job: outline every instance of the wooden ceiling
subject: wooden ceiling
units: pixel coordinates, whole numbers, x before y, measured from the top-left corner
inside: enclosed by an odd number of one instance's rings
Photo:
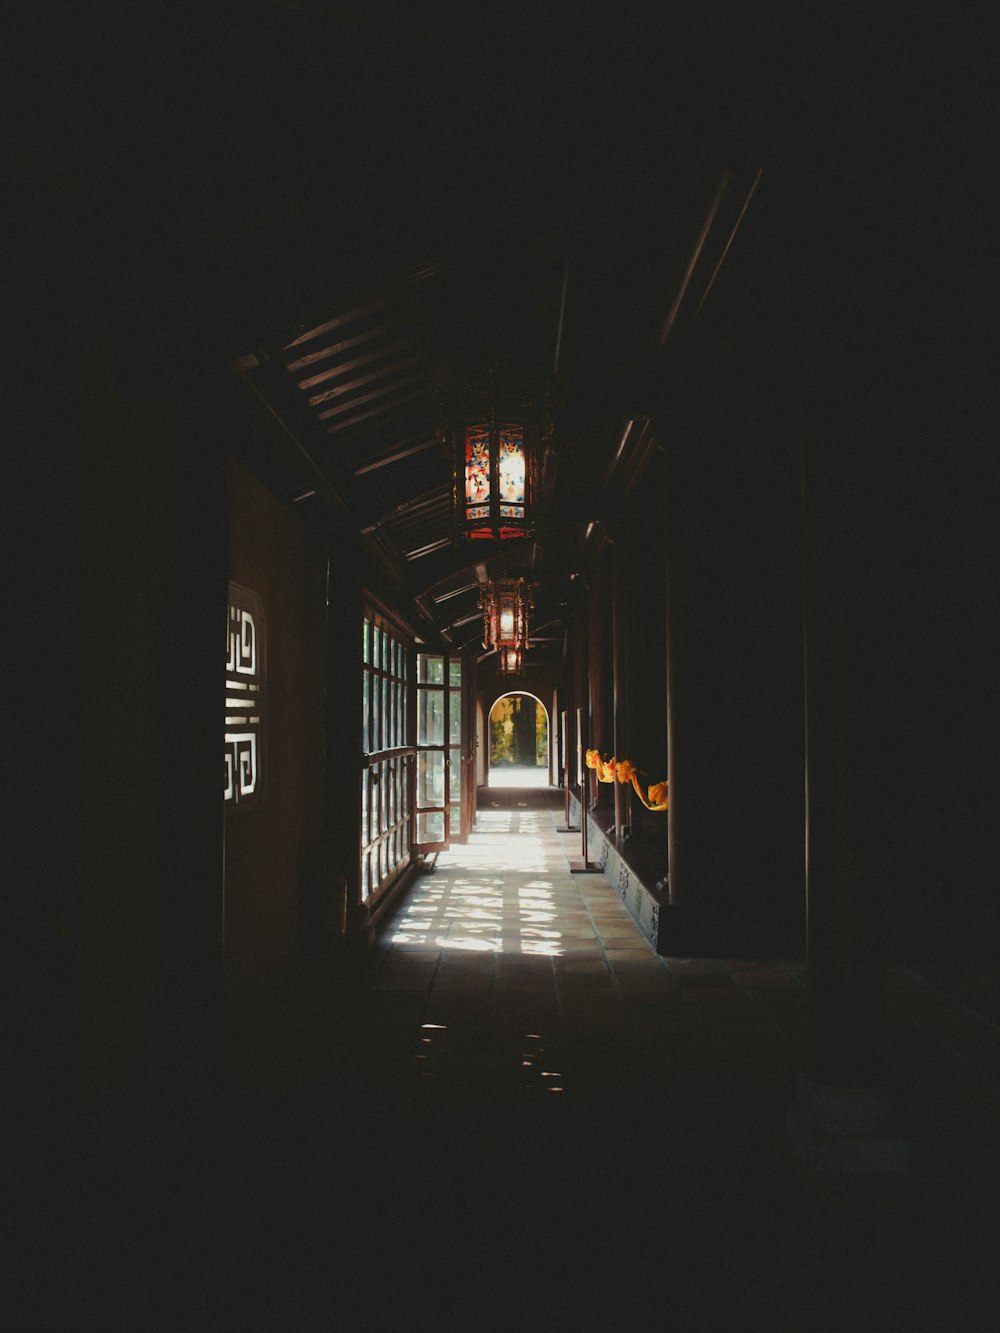
[[[533,660],[562,656],[571,580],[581,569],[585,543],[602,511],[602,484],[614,459],[629,455],[621,446],[636,387],[629,356],[654,340],[656,299],[631,312],[635,324],[625,348],[621,334],[628,317],[593,278],[593,258],[556,249],[548,235],[496,236],[497,228],[470,226],[464,249],[434,256],[366,291],[358,288],[317,322],[236,360],[234,368],[283,426],[347,508],[360,536],[393,577],[405,605],[418,608],[422,633],[461,647],[474,645],[482,633],[477,594],[482,578],[521,573],[537,584]],[[547,380],[555,386],[555,431],[545,470],[541,516],[534,539],[471,544],[454,536],[451,458],[439,435],[441,391],[458,392],[498,365],[533,382]],[[301,471],[288,475],[288,497],[304,515],[328,502],[327,489]],[[638,427],[628,434],[630,449],[643,433]]]
[[[731,32],[677,18],[665,33],[661,14],[624,19],[571,6],[442,7],[400,16],[397,5],[255,0],[237,7],[164,6],[65,29],[59,56],[59,106],[74,106],[47,138],[47,161],[58,190],[70,189],[97,262],[116,277],[124,317],[143,333],[158,325],[166,360],[186,341],[188,358],[230,367],[273,426],[270,458],[257,453],[253,463],[301,514],[332,504],[387,571],[404,605],[415,607],[424,633],[469,646],[476,641],[477,564],[491,575],[523,573],[538,584],[536,626],[548,624],[561,651],[564,606],[607,501],[609,468],[634,468],[662,363],[664,322],[682,298],[682,318],[703,297],[757,174],[758,116],[748,115],[747,88],[767,85],[767,73]],[[495,364],[533,381],[555,375],[555,433],[537,539],[472,550],[452,540],[451,463],[438,441],[439,394],[461,389]],[[736,248],[725,255],[725,271],[747,262]]]

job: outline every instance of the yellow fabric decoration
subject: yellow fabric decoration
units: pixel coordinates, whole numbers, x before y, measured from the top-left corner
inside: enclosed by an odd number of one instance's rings
[[[637,775],[633,773],[631,779],[632,785],[644,807],[652,811],[665,811],[669,808],[668,793],[668,781],[666,780],[648,786],[648,800],[639,785]]]
[[[638,770],[630,760],[603,760],[598,750],[589,748],[586,752],[586,766],[595,771],[600,782],[610,783],[616,780],[624,785],[630,783],[644,807],[651,811],[658,812],[666,811],[669,807],[668,792],[668,779],[650,785],[645,794],[638,780]]]
[[[606,761],[602,759],[597,749],[586,750],[586,765],[595,771],[600,782],[610,783],[614,781],[615,771],[615,760]]]

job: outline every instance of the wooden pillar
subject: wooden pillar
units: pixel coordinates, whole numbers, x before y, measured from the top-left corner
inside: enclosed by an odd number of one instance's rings
[[[521,764],[533,766],[536,749],[536,704],[533,696],[522,694],[514,699],[514,752]]]
[[[724,612],[719,600],[724,563],[724,543],[720,520],[712,511],[726,508],[713,467],[701,461],[700,441],[675,434],[668,443],[666,493],[666,542],[668,758],[670,797],[668,842],[670,906],[677,908],[711,909],[719,870],[717,859],[723,798],[721,765],[726,701],[720,695],[716,681],[723,664]]]
[[[579,723],[579,715],[581,708],[586,715],[590,707],[590,699],[588,675],[589,647],[589,592],[584,588],[579,590],[575,619],[573,671],[574,675],[574,689],[570,715],[571,770],[574,784],[577,788],[582,810],[589,808],[588,770],[584,767],[580,772],[581,738]]]
[[[551,689],[548,711],[548,781],[550,786],[556,787],[560,785],[561,761],[560,702],[560,694],[557,688]]]
[[[702,375],[718,391],[688,404],[685,418],[657,424],[664,448],[666,551],[668,758],[670,805],[668,818],[669,910],[663,920],[667,947],[712,956],[752,956],[800,945],[802,908],[801,630],[799,616],[797,468],[788,448],[774,442],[777,429],[766,415],[756,419],[753,383],[714,384],[715,367],[706,364]]]
[[[871,625],[867,618],[868,547],[853,494],[857,481],[832,466],[812,463],[803,484],[803,549],[806,775],[806,864],[809,1021],[806,1063],[798,1088],[798,1105],[793,1121],[797,1139],[811,1157],[849,1168],[898,1169],[908,1161],[907,1146],[887,1133],[890,1109],[886,1081],[886,944],[879,875],[877,798],[871,779],[874,766],[868,739],[872,725],[869,674],[877,665]]]
[[[614,755],[619,758],[632,758],[629,718],[628,638],[629,634],[628,599],[628,575],[629,545],[627,539],[627,524],[623,524],[616,537],[612,551],[612,611],[613,667]],[[614,784],[614,813],[616,838],[620,844],[631,830],[626,830],[628,797],[626,790],[617,780]]]
[[[221,1053],[223,1010],[223,859],[222,706],[225,690],[224,631],[227,607],[228,551],[227,433],[233,428],[225,385],[212,376],[163,372],[137,385],[123,371],[123,363],[114,352],[96,360],[92,391],[92,429],[85,495],[86,665],[81,702],[84,716],[83,826],[84,905],[80,927],[85,955],[85,1007],[92,1088],[101,1100],[143,1098],[165,1112],[179,1108],[214,1076]]]
[[[589,585],[588,652],[589,692],[588,748],[596,749],[609,758],[614,745],[613,672],[613,552],[606,540],[594,557]],[[614,804],[614,797],[609,784],[599,782],[595,774],[592,779],[592,793],[591,808],[611,814]]]
[[[363,661],[362,634],[364,612],[360,570],[355,545],[348,534],[336,534],[331,538],[327,606],[326,769],[325,835],[327,880],[333,893],[339,885],[346,885],[346,935],[351,942],[367,941],[367,907],[362,903],[360,869],[361,818]]]

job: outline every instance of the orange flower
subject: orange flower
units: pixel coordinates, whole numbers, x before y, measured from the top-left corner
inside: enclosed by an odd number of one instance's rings
[[[587,749],[585,756],[586,767],[593,769],[597,769],[600,761],[600,757],[599,752],[595,749]]]
[[[615,775],[618,782],[622,784],[626,784],[630,782],[637,771],[634,764],[628,760],[621,760],[616,764]]]

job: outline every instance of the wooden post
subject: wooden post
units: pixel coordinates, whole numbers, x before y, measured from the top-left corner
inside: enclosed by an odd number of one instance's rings
[[[602,867],[591,865],[588,855],[588,811],[584,802],[584,786],[581,782],[581,832],[582,864],[570,866],[573,874],[603,873]],[[578,771],[582,771],[582,763],[586,739],[583,708],[577,707],[577,739]]]
[[[570,823],[570,754],[568,740],[569,735],[568,712],[564,709],[561,714],[562,760],[564,796],[564,825],[557,828],[556,832],[574,832],[578,830]]]
[[[855,479],[817,466],[803,489],[803,546],[806,772],[806,877],[809,1022],[806,1059],[791,1120],[794,1140],[808,1159],[848,1170],[901,1170],[909,1163],[909,1145],[889,1129],[890,1107],[887,1073],[886,943],[879,883],[873,851],[878,834],[866,793],[870,791],[871,745],[865,738],[872,709],[867,671],[872,655],[870,626],[866,621],[865,587],[869,567],[861,540],[853,547],[840,539],[862,507],[852,491]]]

